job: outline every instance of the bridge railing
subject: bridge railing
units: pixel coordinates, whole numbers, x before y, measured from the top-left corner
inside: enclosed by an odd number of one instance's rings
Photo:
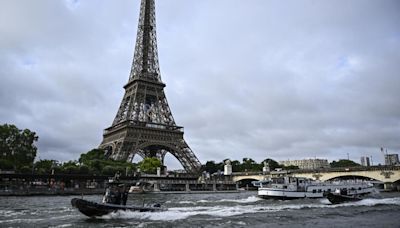
[[[298,173],[321,172],[341,172],[360,171],[379,171],[396,170],[400,170],[400,166],[383,166],[363,167],[357,166],[355,167],[349,167],[331,168],[311,169],[307,169],[291,170],[291,172]]]
[[[287,170],[277,171],[264,172],[258,171],[240,172],[236,172],[232,173],[232,176],[241,176],[260,175],[268,174],[281,173],[297,173],[326,172],[340,172],[361,171],[389,171],[400,170],[400,166],[373,166],[369,167],[361,166],[362,167],[358,166],[354,167],[350,167],[330,168],[306,169]]]
[[[232,173],[232,176],[243,176],[258,175],[263,175],[264,173],[260,171],[252,171],[250,172],[236,172]],[[269,173],[268,171],[267,173]]]

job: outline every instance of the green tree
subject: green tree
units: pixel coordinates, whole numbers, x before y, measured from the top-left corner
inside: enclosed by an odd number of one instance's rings
[[[116,174],[119,171],[116,168],[116,167],[109,165],[105,166],[102,170],[102,174],[104,175],[108,175],[112,176]]]
[[[14,168],[14,161],[13,163],[12,159],[0,159],[0,169],[6,170],[10,170]]]
[[[125,175],[126,171],[131,172],[136,170],[136,165],[130,162],[124,161],[116,161],[112,159],[105,158],[105,151],[101,149],[93,149],[85,153],[81,154],[79,160],[78,169],[79,167],[79,173],[84,174],[94,174],[113,175],[119,171],[123,175]]]
[[[28,129],[20,130],[14,125],[3,124],[5,125],[0,125],[0,169],[10,169],[9,164],[12,163],[15,171],[24,166],[31,166],[35,158],[37,153],[37,149],[34,143],[39,139],[35,132],[33,132]]]
[[[266,159],[261,163],[264,164],[262,163],[267,162],[268,166],[269,166],[270,170],[275,170],[277,168],[282,168],[283,166],[279,164],[279,163],[272,159],[268,158]]]
[[[232,160],[234,161],[231,161],[232,168],[232,172],[242,172],[243,170],[241,166],[241,165],[240,161],[236,160]]]
[[[31,174],[32,172],[32,168],[28,166],[24,166],[20,168],[19,172],[25,174]]]
[[[54,160],[50,160],[44,159],[46,160],[40,160],[36,162],[35,163],[34,168],[43,173],[40,174],[50,174],[54,168],[59,166],[58,161]]]
[[[223,170],[224,166],[223,162],[217,163],[214,161],[207,161],[205,165],[202,166],[202,171],[205,171],[209,173],[214,173],[218,171],[218,170],[221,171]]]
[[[145,158],[138,164],[141,171],[145,173],[152,173],[152,174],[156,173],[157,169],[157,167],[161,167],[162,165],[161,161],[159,159],[152,157],[148,157],[146,158]]]
[[[353,162],[355,161],[344,159],[342,159],[340,160],[336,162],[337,161],[332,161],[330,164],[330,165],[332,168],[347,167],[353,167],[360,166],[360,164]]]
[[[79,157],[79,161],[81,164],[90,165],[93,161],[100,160],[106,160],[105,155],[105,151],[101,149],[93,149],[85,153],[81,154],[80,159]]]
[[[77,161],[69,161],[64,163],[63,162],[62,168],[63,172],[67,174],[78,174],[80,169],[79,165]]]
[[[299,169],[299,167],[294,165],[290,165],[288,166],[284,166],[283,169],[288,170],[295,170]]]
[[[259,171],[260,167],[259,166],[253,159],[249,158],[243,158],[242,161],[242,167],[243,171]]]

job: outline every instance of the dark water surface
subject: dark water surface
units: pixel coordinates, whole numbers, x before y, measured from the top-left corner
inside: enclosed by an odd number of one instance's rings
[[[0,197],[0,227],[218,227],[361,227],[400,227],[400,193],[381,193],[379,198],[367,199],[358,202],[336,205],[332,205],[325,199],[307,199],[284,201],[259,199],[254,192],[242,192],[244,193],[214,194],[163,194],[129,195],[129,201],[136,204],[151,203],[159,203],[168,208],[168,211],[155,213],[120,212],[94,219],[84,216],[70,205],[71,196],[47,197]],[[102,196],[84,196],[87,200],[100,201]]]

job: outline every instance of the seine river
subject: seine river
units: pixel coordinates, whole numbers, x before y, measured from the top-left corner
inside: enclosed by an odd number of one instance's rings
[[[353,203],[348,203],[337,205],[332,205],[325,199],[306,199],[286,201],[258,199],[255,192],[242,192],[244,193],[214,194],[163,194],[129,195],[129,201],[136,204],[149,203],[159,203],[168,208],[168,211],[156,213],[120,212],[94,219],[81,214],[70,205],[71,196],[47,197],[0,197],[0,227],[304,227],[400,227],[400,193],[381,193],[380,198],[368,199]],[[84,196],[85,199],[100,201],[102,196]]]

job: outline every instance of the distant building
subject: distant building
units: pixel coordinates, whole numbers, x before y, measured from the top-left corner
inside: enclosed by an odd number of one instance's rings
[[[232,175],[232,167],[231,162],[229,159],[225,161],[224,170],[224,175]]]
[[[398,165],[400,164],[399,159],[399,158],[398,154],[386,154],[385,157],[385,165]]]
[[[297,166],[301,169],[310,169],[325,168],[329,168],[330,166],[327,159],[304,159],[302,160],[294,160],[280,161],[279,163],[285,166]]]
[[[362,166],[366,166],[369,167],[370,165],[370,158],[366,156],[362,156],[361,159],[361,164]]]

